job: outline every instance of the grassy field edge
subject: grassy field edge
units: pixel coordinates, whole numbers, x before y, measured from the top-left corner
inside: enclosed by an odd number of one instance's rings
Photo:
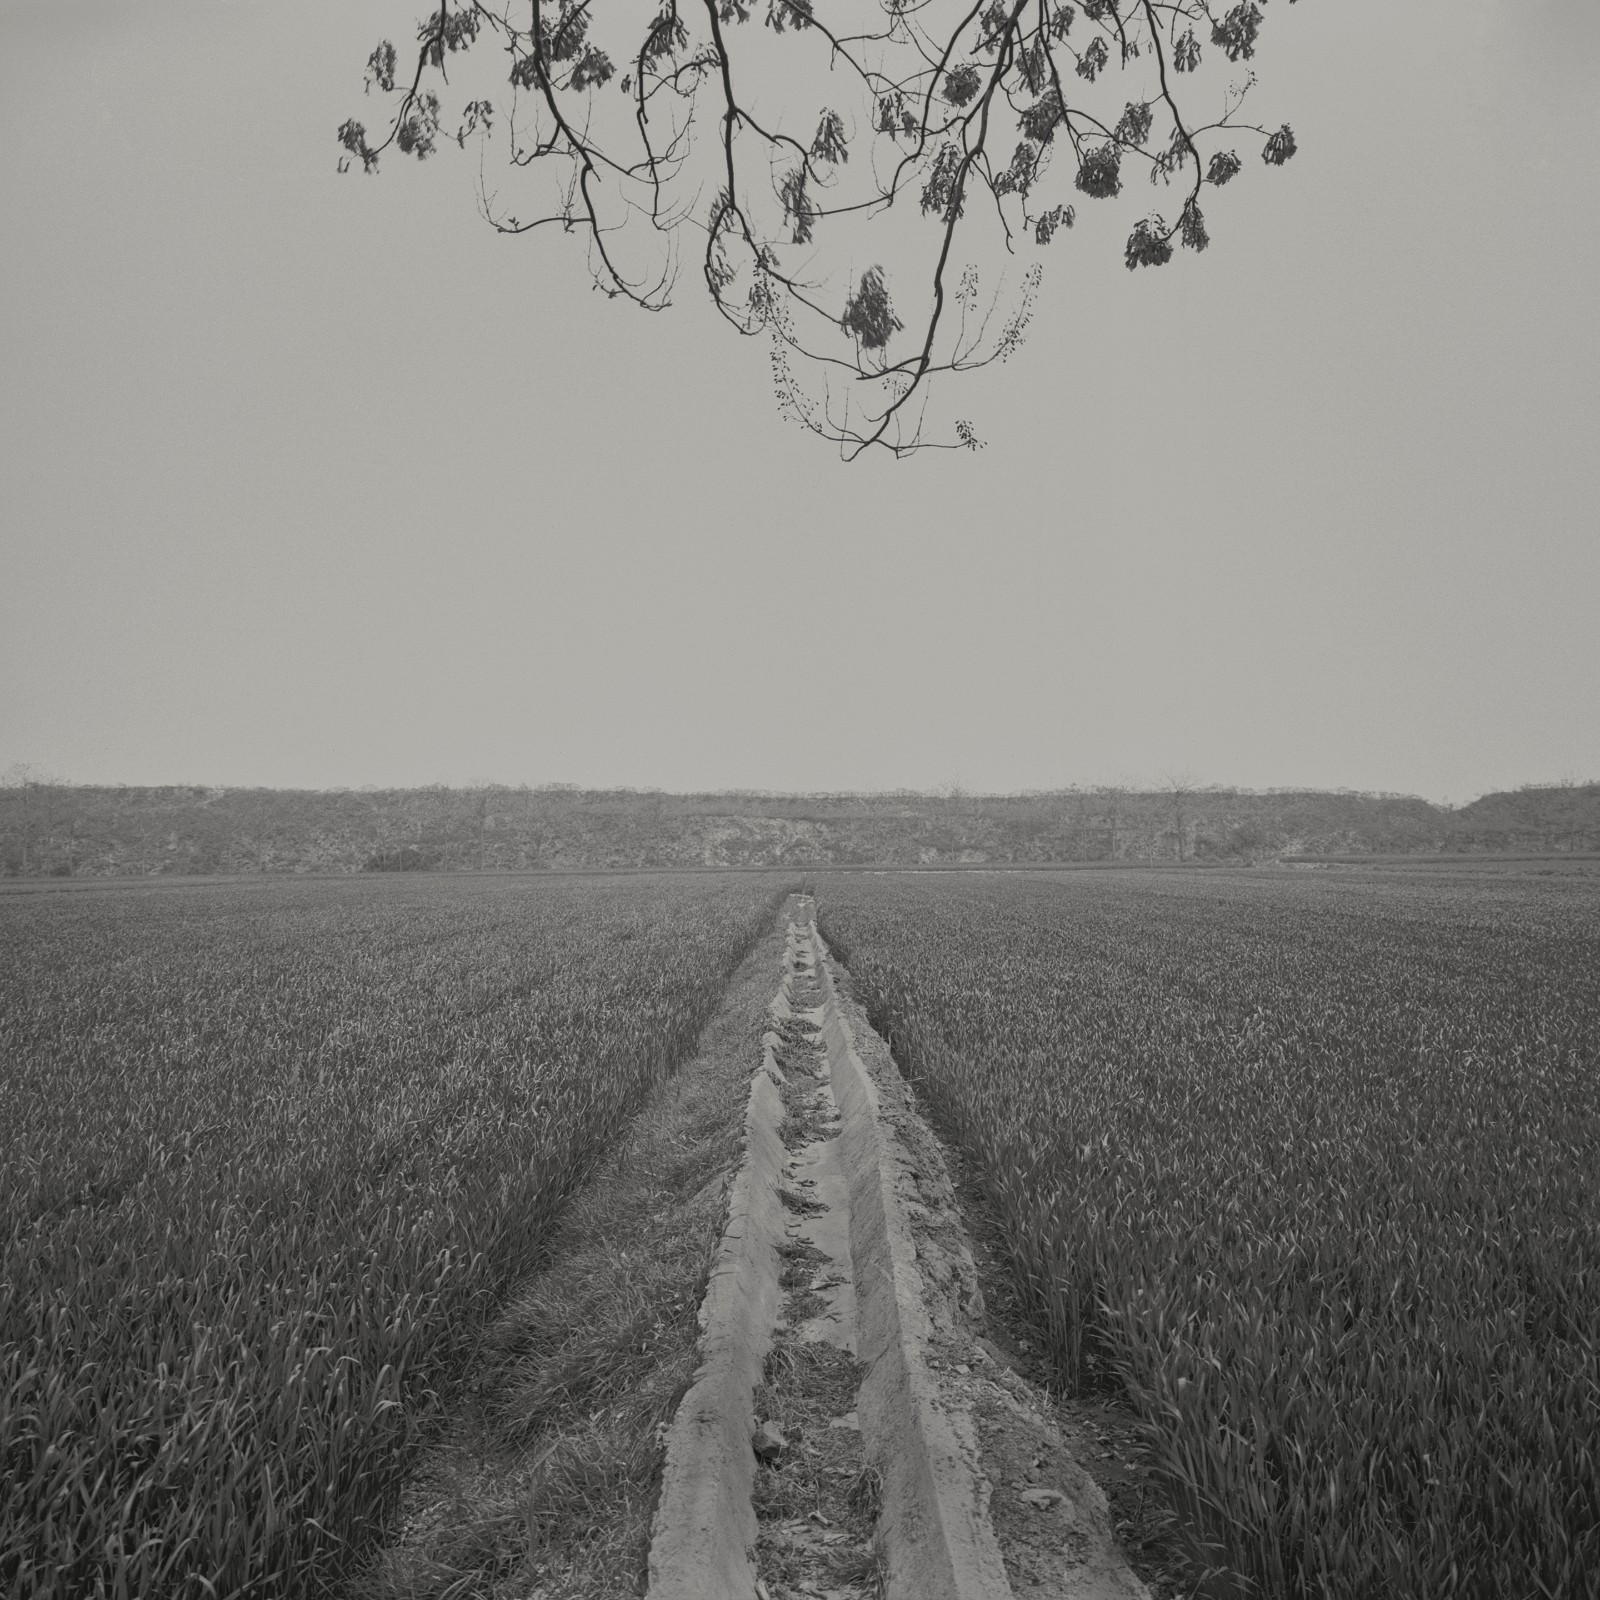
[[[697,1313],[726,1215],[728,1189],[740,1158],[748,1083],[781,969],[782,917],[774,923],[738,968],[692,1059],[652,1092],[623,1135],[572,1196],[549,1241],[546,1264],[523,1284],[488,1331],[463,1409],[405,1489],[382,1549],[351,1588],[351,1600],[443,1600],[537,1591],[546,1600],[580,1600],[644,1591],[651,1521],[659,1491],[665,1430],[692,1378],[700,1339]]]

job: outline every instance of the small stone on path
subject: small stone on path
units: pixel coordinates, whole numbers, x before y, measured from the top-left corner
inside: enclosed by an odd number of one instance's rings
[[[1062,1491],[1041,1487],[1034,1487],[1022,1491],[1019,1497],[1022,1501],[1037,1510],[1047,1510],[1058,1504],[1064,1504],[1067,1497]]]

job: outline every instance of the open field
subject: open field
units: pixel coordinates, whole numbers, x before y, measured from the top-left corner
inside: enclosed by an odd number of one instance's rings
[[[1593,876],[1419,880],[1411,875],[1170,874],[1147,877],[819,877],[821,923],[897,1057],[978,1165],[1063,1381],[1124,1383],[1145,1424],[1147,1448],[1196,1526],[1196,1564],[1230,1570],[1250,1593],[1272,1596],[1579,1596],[1600,1593],[1600,889]]]
[[[0,1205],[0,1586],[8,1596],[306,1595],[329,1589],[370,1541],[432,1422],[448,1410],[488,1314],[537,1261],[555,1208],[647,1090],[687,1055],[742,954],[772,922],[778,887],[757,878],[535,882],[425,878],[267,882],[5,899],[0,905]]]
[[[1593,1597],[1600,1583],[1600,876],[1584,872],[1393,872],[821,874],[814,885],[823,930],[880,1030],[979,1178],[1059,1384],[1127,1393],[1144,1421],[1144,1450],[1189,1524],[1193,1575],[1215,1567],[1218,1592],[1281,1597]],[[343,1592],[392,1528],[399,1489],[462,1408],[513,1305],[519,1329],[570,1314],[535,1304],[563,1202],[699,1037],[790,884],[756,875],[502,878],[407,876],[41,888],[0,898],[0,1588],[9,1596],[293,1596]],[[622,1426],[639,1545],[661,1407],[693,1358],[691,1317],[684,1341]],[[481,1538],[494,1572],[523,1570],[516,1543],[544,1517],[529,1492]],[[729,1046],[693,1091],[741,1093],[748,1069]],[[584,1386],[549,1399],[565,1435],[595,1424]],[[569,1237],[568,1308],[582,1299],[583,1251]],[[677,1313],[699,1268],[689,1254],[673,1266]],[[619,1212],[605,1261],[637,1248]],[[685,1203],[704,1235],[700,1166]]]

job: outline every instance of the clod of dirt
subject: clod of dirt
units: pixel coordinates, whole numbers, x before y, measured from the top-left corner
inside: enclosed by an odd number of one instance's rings
[[[1014,1368],[1016,1364],[999,1346],[990,1339],[979,1336],[974,1342],[980,1355],[1001,1368]]]
[[[769,1420],[761,1423],[752,1436],[752,1446],[757,1458],[764,1462],[775,1463],[780,1459],[788,1443],[783,1430],[775,1423]]]

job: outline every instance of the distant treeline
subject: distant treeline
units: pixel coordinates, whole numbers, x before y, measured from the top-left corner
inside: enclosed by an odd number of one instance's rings
[[[9,876],[740,866],[911,865],[998,862],[1250,862],[1297,854],[1342,855],[1600,851],[1600,783],[1522,788],[1447,809],[1415,797],[1338,791],[1251,791],[1216,788],[1079,789],[1014,796],[900,793],[857,795],[678,794],[500,786],[350,791],[88,786],[26,781],[0,788],[0,864]]]

